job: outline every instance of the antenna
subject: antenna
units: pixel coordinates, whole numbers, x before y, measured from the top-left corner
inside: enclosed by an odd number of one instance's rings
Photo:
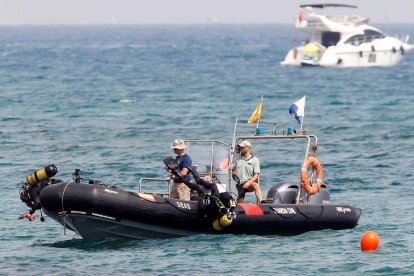
[[[272,135],[276,135],[276,131],[277,123],[275,120],[273,124],[274,124],[274,126],[272,131]]]

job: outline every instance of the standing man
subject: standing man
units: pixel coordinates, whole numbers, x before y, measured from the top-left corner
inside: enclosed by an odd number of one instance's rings
[[[237,202],[240,203],[244,202],[245,192],[255,192],[256,197],[258,203],[264,203],[267,201],[263,200],[259,184],[260,166],[259,159],[251,154],[251,143],[247,139],[238,144],[240,151],[240,155],[236,155],[232,162],[231,166],[232,170],[238,177],[241,181],[236,185],[238,192],[238,197]]]
[[[184,141],[180,139],[175,139],[171,147],[176,155],[175,159],[178,163],[179,171],[186,181],[189,181],[191,176],[187,167],[192,167],[192,161],[189,155],[185,153],[186,146]],[[181,200],[190,200],[190,190],[188,186],[177,179],[175,175],[167,177],[166,181],[167,180],[175,179],[174,180],[170,196]]]

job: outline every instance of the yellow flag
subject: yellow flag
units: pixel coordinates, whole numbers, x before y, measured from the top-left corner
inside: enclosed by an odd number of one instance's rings
[[[249,119],[247,123],[250,125],[259,120],[260,120],[262,104],[263,102],[263,97],[262,97],[259,103],[253,113]]]

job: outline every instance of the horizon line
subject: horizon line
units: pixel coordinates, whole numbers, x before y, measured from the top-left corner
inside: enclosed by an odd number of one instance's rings
[[[140,26],[173,25],[204,25],[209,26],[232,25],[288,25],[294,27],[291,23],[281,22],[217,22],[213,23],[207,22],[190,22],[186,23],[172,22],[148,22],[144,23],[0,23],[0,27],[4,27],[31,26]],[[379,21],[374,21],[375,24],[387,24],[391,25],[396,24],[401,24],[414,25],[414,22],[408,22],[400,21],[402,22]]]

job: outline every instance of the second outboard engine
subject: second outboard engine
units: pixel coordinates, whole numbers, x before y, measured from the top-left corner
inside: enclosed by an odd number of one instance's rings
[[[266,202],[272,204],[295,204],[297,195],[299,189],[299,185],[294,183],[286,182],[281,182],[272,187],[268,192]],[[309,204],[328,204],[330,200],[330,196],[326,185],[322,184],[321,189],[320,187],[320,192],[314,195],[310,196],[309,200]]]
[[[320,188],[320,192],[309,197],[309,204],[329,204],[330,202],[330,195],[327,186],[324,184],[322,184]]]

